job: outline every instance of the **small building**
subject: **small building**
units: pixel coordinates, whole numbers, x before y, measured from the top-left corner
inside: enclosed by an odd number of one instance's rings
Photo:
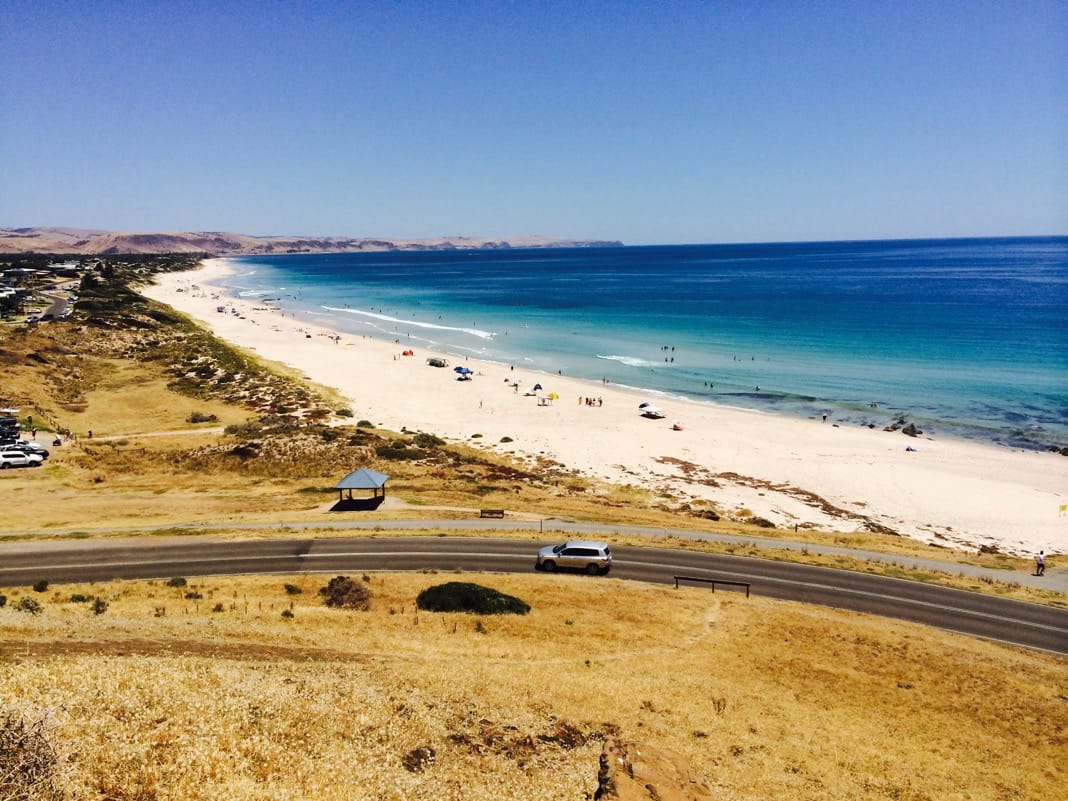
[[[334,487],[339,493],[338,502],[332,507],[332,511],[359,510],[375,509],[384,501],[386,494],[385,485],[390,476],[367,468],[360,468],[343,477]],[[353,498],[353,490],[373,490],[373,498]]]

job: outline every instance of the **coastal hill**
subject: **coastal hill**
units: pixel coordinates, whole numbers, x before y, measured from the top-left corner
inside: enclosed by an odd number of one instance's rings
[[[422,239],[392,239],[372,238],[277,236],[260,237],[226,232],[114,232],[101,230],[55,227],[28,227],[24,228],[0,228],[0,254],[52,253],[57,254],[98,255],[167,253],[186,253],[220,255],[235,255],[408,250],[495,249],[518,247],[551,247],[620,246],[618,241],[561,240],[542,236],[518,236],[506,240],[481,237],[451,236]]]

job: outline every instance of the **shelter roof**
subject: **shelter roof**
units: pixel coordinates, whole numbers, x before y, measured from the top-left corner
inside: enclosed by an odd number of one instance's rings
[[[334,489],[342,490],[351,489],[377,489],[383,487],[389,476],[367,468],[360,468],[344,476],[335,486]]]

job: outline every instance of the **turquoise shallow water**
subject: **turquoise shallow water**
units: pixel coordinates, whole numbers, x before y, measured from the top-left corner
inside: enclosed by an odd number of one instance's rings
[[[811,417],[827,413],[843,423],[883,426],[903,416],[928,433],[961,436],[1028,448],[1068,445],[1068,238],[1054,238],[402,252],[241,257],[228,288],[248,298],[276,298],[286,308],[341,331],[398,339],[411,346],[621,384],[696,400]]]

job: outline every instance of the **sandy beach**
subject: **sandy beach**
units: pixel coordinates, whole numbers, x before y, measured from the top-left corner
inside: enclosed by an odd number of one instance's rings
[[[802,420],[731,408],[658,398],[604,384],[419,350],[404,356],[409,346],[331,330],[329,317],[301,318],[283,307],[228,297],[215,284],[232,270],[226,259],[212,259],[193,272],[161,275],[144,294],[186,313],[220,337],[268,359],[290,365],[315,382],[335,388],[350,400],[355,417],[392,430],[424,431],[522,457],[549,457],[580,473],[617,483],[638,485],[683,501],[706,499],[727,517],[763,517],[781,528],[810,527],[834,531],[854,531],[874,524],[923,541],[969,550],[986,545],[1021,555],[1068,553],[1068,458],[1057,454],[1021,451],[944,438],[934,439],[815,420]],[[663,419],[642,418],[638,405],[649,400],[663,409]],[[457,381],[456,365],[473,370],[471,381]],[[445,369],[426,364],[431,355],[449,360]]]

